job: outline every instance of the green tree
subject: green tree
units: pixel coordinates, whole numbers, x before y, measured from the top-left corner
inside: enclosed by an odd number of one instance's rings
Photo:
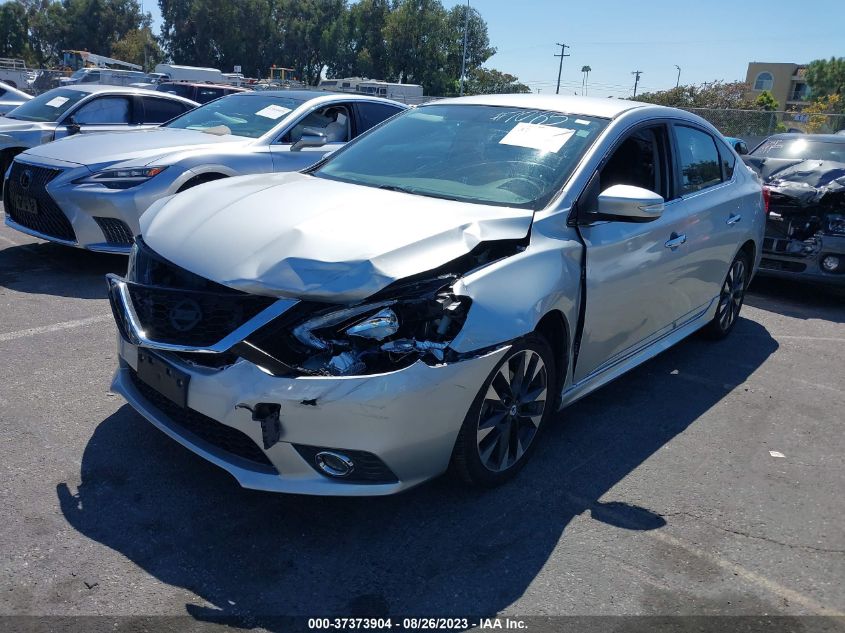
[[[427,94],[442,95],[453,91],[456,77],[447,75],[448,33],[446,27],[447,13],[439,0],[397,0],[395,7],[388,16],[384,30],[390,58],[390,79],[407,83],[421,84]]]
[[[748,85],[743,82],[726,82],[718,81],[706,82],[698,86],[692,85],[686,85],[673,88],[667,90],[640,94],[633,100],[681,108],[750,109],[757,109],[754,103],[747,98]]]
[[[29,38],[28,34],[29,26],[28,17],[25,7],[17,2],[6,2],[0,6],[0,57],[13,57],[31,59],[32,53],[29,47]]]
[[[144,66],[144,70],[148,72],[164,59],[164,55],[150,28],[146,26],[130,32],[124,37],[113,44],[111,51],[112,57]]]
[[[446,71],[449,76],[459,80],[463,61],[464,27],[466,22],[467,27],[466,64],[465,70],[467,79],[473,71],[479,68],[491,57],[497,52],[490,44],[486,22],[475,8],[469,8],[464,4],[458,4],[449,11],[445,26],[447,32]],[[467,11],[469,11],[469,17],[467,22]]]
[[[473,70],[468,79],[465,89],[465,94],[471,95],[482,94],[515,93],[530,93],[531,91],[529,87],[519,82],[517,77],[494,69],[490,69],[482,67]]]
[[[812,61],[807,67],[805,79],[814,97],[823,97],[829,95],[845,95],[845,57],[832,57],[828,60],[821,59]]]
[[[768,91],[764,91],[754,100],[755,109],[767,111],[776,111],[779,107],[779,103],[774,98],[772,94]]]
[[[336,77],[358,76],[381,79],[389,77],[389,59],[384,30],[391,8],[388,0],[361,0],[350,6],[346,14],[340,54],[328,64],[328,75]]]

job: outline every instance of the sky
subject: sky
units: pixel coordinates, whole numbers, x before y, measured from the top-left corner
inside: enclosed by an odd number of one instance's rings
[[[499,51],[485,65],[516,76],[535,91],[553,92],[556,86],[560,48],[556,43],[570,45],[562,64],[561,93],[582,92],[582,66],[590,65],[588,95],[626,97],[632,94],[635,70],[642,71],[637,93],[674,87],[680,65],[682,84],[696,84],[716,80],[744,80],[747,64],[752,61],[807,63],[813,59],[845,56],[845,0],[813,0],[806,13],[796,9],[796,0],[712,0],[708,2],[609,0],[570,2],[563,0],[469,0],[487,22],[490,41]],[[144,0],[144,8],[153,14],[156,33],[161,23],[156,0]],[[454,0],[442,0],[447,9],[458,3]]]

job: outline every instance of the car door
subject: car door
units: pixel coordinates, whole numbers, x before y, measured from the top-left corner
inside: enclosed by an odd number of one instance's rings
[[[60,138],[68,135],[72,132],[72,124],[75,123],[79,128],[77,133],[96,133],[132,130],[135,123],[135,101],[132,97],[124,95],[101,95],[85,101],[66,115],[61,124],[57,127],[56,138]]]
[[[687,272],[685,236],[689,229],[690,219],[675,193],[673,160],[668,126],[651,124],[636,128],[624,136],[602,163],[579,201],[579,208],[596,209],[598,193],[615,184],[633,185],[654,191],[664,197],[665,207],[660,217],[649,222],[599,221],[579,227],[586,246],[586,280],[583,330],[575,375],[577,381],[629,355],[678,325],[691,310],[690,300],[682,281]]]
[[[289,125],[286,129],[270,147],[273,160],[274,171],[280,172],[301,170],[313,164],[329,153],[341,147],[356,134],[355,122],[353,118],[352,103],[340,102],[316,107]],[[326,134],[329,140],[325,145],[318,147],[307,147],[292,151],[292,147],[306,129]]]
[[[680,194],[679,204],[692,219],[687,231],[686,262],[688,272],[683,281],[694,305],[702,310],[718,297],[729,266],[741,243],[745,225],[752,221],[750,217],[742,218],[743,197],[732,176],[736,166],[734,154],[710,133],[703,128],[691,123],[677,123],[672,125],[678,190]]]

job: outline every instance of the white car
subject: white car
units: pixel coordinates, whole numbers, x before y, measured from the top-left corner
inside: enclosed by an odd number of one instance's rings
[[[450,466],[473,485],[495,486],[517,473],[536,447],[538,434],[552,414],[700,329],[719,339],[736,326],[746,287],[759,263],[764,225],[761,185],[712,125],[688,112],[629,101],[530,95],[498,95],[445,100],[411,109],[378,126],[303,173],[248,176],[206,184],[155,204],[141,218],[142,239],[135,244],[126,278],[109,276],[110,296],[119,329],[119,365],[112,388],[164,433],[232,474],[246,488],[330,496],[393,494],[443,473]]]

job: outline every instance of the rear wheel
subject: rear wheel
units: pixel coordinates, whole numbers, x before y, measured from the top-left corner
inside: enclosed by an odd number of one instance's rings
[[[500,484],[514,476],[524,465],[535,449],[537,436],[554,410],[556,377],[554,357],[547,341],[539,334],[529,334],[509,349],[482,386],[462,425],[453,453],[452,468],[467,482],[474,485],[489,487]]]
[[[716,312],[712,320],[704,329],[704,333],[710,338],[718,340],[727,336],[736,324],[744,301],[744,297],[750,277],[750,266],[749,259],[746,253],[740,252],[733,261],[724,281],[720,293],[719,301]]]

